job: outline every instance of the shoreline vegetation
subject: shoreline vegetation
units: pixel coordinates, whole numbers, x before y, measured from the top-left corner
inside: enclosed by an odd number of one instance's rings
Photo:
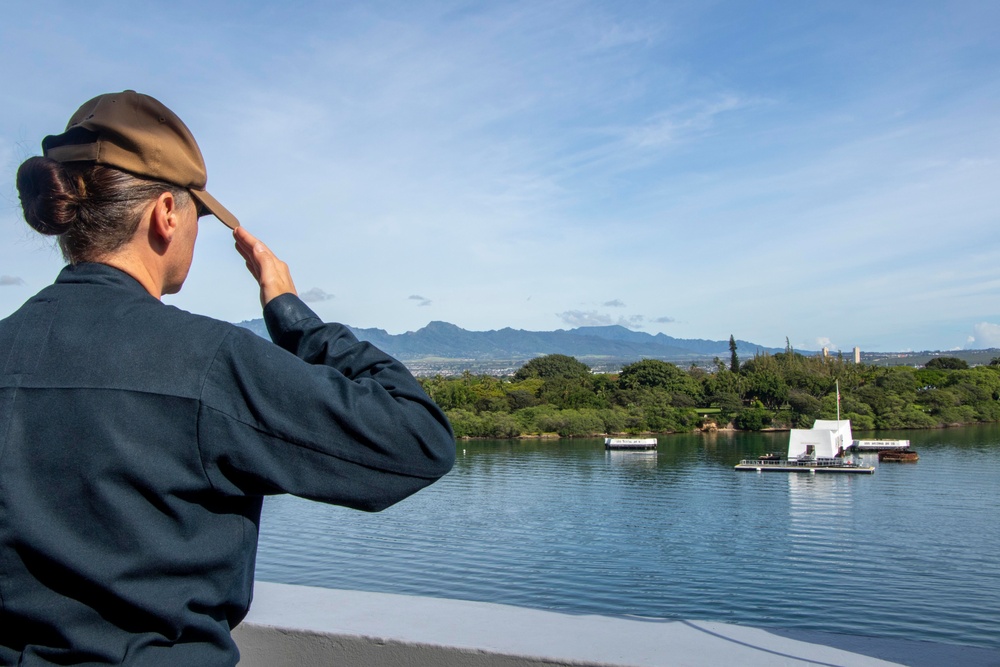
[[[979,423],[1000,422],[1000,357],[985,365],[972,367],[955,357],[936,357],[921,368],[854,364],[839,357],[805,356],[787,347],[784,352],[757,355],[741,363],[732,337],[728,363],[716,358],[710,371],[693,365],[685,370],[672,363],[647,358],[623,367],[618,374],[593,373],[587,365],[568,355],[552,354],[530,360],[509,377],[465,373],[458,377],[419,377],[424,389],[448,415],[458,439],[544,439],[728,431],[776,431],[811,427],[815,419],[835,419],[837,414],[836,383],[840,386],[840,418],[851,420],[854,431],[871,432],[886,430],[943,428]]]

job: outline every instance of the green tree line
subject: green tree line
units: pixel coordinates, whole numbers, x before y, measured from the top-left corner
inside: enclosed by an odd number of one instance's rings
[[[626,366],[617,374],[593,374],[587,365],[568,355],[548,355],[528,361],[513,376],[504,378],[466,373],[459,377],[433,377],[420,380],[428,394],[446,411],[458,437],[507,438],[555,433],[563,437],[689,431],[712,422],[742,430],[770,428],[810,428],[816,418],[835,418],[837,410],[835,384],[840,384],[842,418],[851,419],[854,430],[931,428],[954,424],[1000,421],[1000,358],[989,365],[971,368],[957,358],[937,358],[921,369],[846,363],[840,358],[801,355],[788,347],[783,353],[757,355],[740,363],[733,344],[728,365],[717,358],[713,370],[693,366],[685,369],[661,360],[645,359]]]

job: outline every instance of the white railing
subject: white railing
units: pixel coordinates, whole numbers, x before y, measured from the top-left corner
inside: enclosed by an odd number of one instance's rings
[[[785,465],[787,462],[781,459],[744,459],[740,461],[740,465],[757,466],[776,466]]]

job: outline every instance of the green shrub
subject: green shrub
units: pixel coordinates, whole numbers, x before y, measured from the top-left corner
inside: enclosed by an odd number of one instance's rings
[[[754,431],[759,431],[771,422],[771,413],[762,407],[749,407],[741,410],[735,417],[733,422],[735,427],[741,430]]]

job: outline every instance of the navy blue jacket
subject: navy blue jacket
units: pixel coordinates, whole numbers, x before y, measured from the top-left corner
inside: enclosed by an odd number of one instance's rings
[[[65,268],[57,280],[0,323],[0,665],[97,664],[232,666],[239,657],[229,632],[245,615],[250,605],[262,496],[284,493],[375,512],[405,498],[446,473],[454,462],[455,445],[448,421],[402,364],[336,324],[325,324],[295,295],[279,296],[263,312],[273,344],[241,328],[164,305],[127,274],[99,263]]]

